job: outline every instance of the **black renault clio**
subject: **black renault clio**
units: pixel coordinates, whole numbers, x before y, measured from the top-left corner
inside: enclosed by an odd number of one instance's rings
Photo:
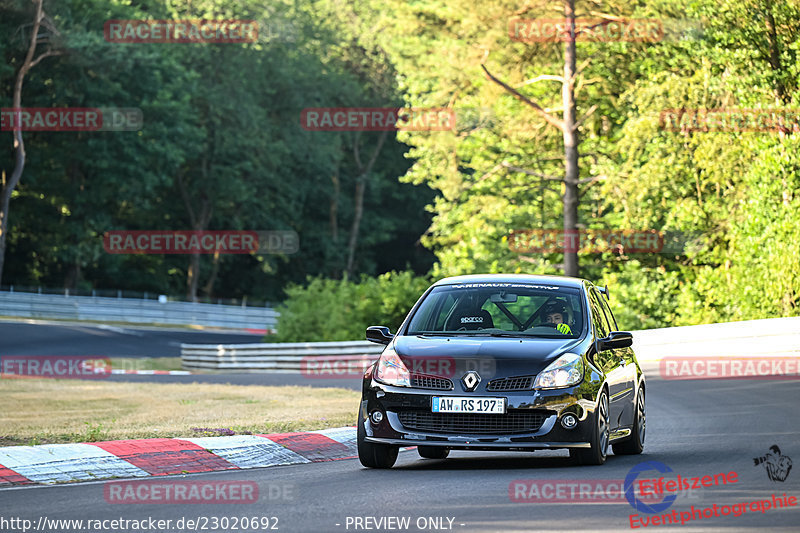
[[[641,454],[645,436],[645,379],[631,347],[633,335],[619,330],[607,302],[608,291],[580,278],[520,275],[478,275],[447,278],[437,282],[422,295],[394,336],[385,326],[368,327],[366,339],[387,345],[378,360],[365,372],[357,431],[359,459],[365,467],[389,468],[394,465],[400,447],[416,446],[422,458],[445,459],[450,450],[519,451],[566,448],[577,464],[604,464],[609,443],[615,454]]]

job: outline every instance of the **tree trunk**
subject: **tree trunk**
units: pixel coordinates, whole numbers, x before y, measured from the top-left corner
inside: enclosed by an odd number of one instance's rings
[[[220,255],[219,251],[216,251],[212,259],[212,271],[206,283],[203,288],[203,292],[206,297],[211,298],[213,291],[213,287],[219,272],[220,260]]]
[[[339,244],[339,221],[338,212],[341,190],[339,175],[339,169],[337,165],[336,173],[331,176],[333,187],[329,205],[329,220],[331,240],[333,244],[328,255],[328,262],[329,276],[333,279],[338,279],[342,276],[344,271],[342,267],[342,256]]]
[[[194,302],[198,301],[197,295],[199,282],[199,277],[200,257],[198,253],[191,254],[187,275],[187,292],[186,296],[187,300]]]
[[[76,295],[77,294],[79,282],[81,277],[81,268],[80,259],[76,258],[74,263],[69,268],[64,279],[64,287],[75,291]]]
[[[0,282],[2,281],[8,226],[8,220],[11,196],[22,176],[26,159],[26,154],[21,127],[14,127],[14,137],[15,163],[14,168],[9,178],[4,169],[0,174]],[[42,4],[44,0],[34,0],[36,12],[32,28],[29,46],[24,60],[18,72],[14,83],[12,105],[14,109],[19,109],[21,105],[21,96],[24,79],[27,73],[44,58],[62,53],[56,50],[49,49],[34,59],[36,49],[39,38],[39,30],[44,16]],[[14,126],[22,126],[15,121]]]
[[[780,55],[781,53],[774,15],[773,3],[769,0],[766,4],[766,30],[769,49],[769,62],[772,70],[775,76],[775,84],[776,98],[779,104],[788,105],[791,101],[791,97],[787,89],[783,78],[784,74]]]
[[[579,196],[579,137],[578,128],[580,124],[595,108],[590,109],[580,121],[576,115],[575,90],[575,81],[577,77],[576,56],[575,0],[563,0],[565,18],[571,34],[566,38],[564,50],[564,65],[562,81],[562,96],[563,118],[559,119],[551,114],[535,101],[521,93],[515,88],[497,78],[482,63],[481,67],[488,78],[502,87],[516,98],[531,107],[550,125],[562,132],[564,144],[564,193],[562,198],[564,239],[564,254],[563,273],[568,276],[579,276],[578,254],[579,244],[579,236],[577,232]],[[526,172],[543,180],[554,178],[533,172]],[[556,76],[539,76],[545,80],[560,79]]]
[[[565,15],[570,31],[570,35],[565,44],[564,55],[564,80],[562,86],[563,120],[563,135],[565,155],[565,175],[564,180],[565,188],[563,200],[564,258],[564,275],[569,276],[578,276],[579,272],[578,257],[577,251],[579,242],[577,233],[579,193],[578,189],[579,173],[579,155],[578,150],[579,142],[577,126],[574,90],[576,69],[575,18],[575,0],[565,0]]]
[[[348,256],[346,270],[348,276],[352,276],[354,268],[354,259],[360,225],[363,212],[363,201],[365,186],[366,176],[361,175],[356,180],[354,199],[354,216],[351,228],[348,246]]]
[[[354,141],[354,158],[359,170],[359,175],[356,179],[354,203],[355,207],[354,212],[354,218],[352,223],[348,245],[348,255],[346,269],[347,276],[352,276],[354,272],[355,260],[355,254],[360,228],[361,220],[363,213],[363,199],[368,177],[388,134],[388,131],[383,131],[371,156],[366,165],[362,165],[359,148],[359,137],[357,134]]]
[[[178,183],[180,192],[189,216],[190,222],[193,230],[200,231],[206,230],[211,218],[213,209],[208,198],[203,193],[199,213],[195,212],[187,187],[179,173],[178,175]],[[189,301],[196,302],[199,284],[200,253],[192,253],[190,258],[189,265],[187,272],[187,294],[186,296]],[[204,156],[201,162],[201,171],[204,178],[208,175],[208,158]]]
[[[332,242],[337,243],[338,241],[338,206],[340,191],[340,184],[338,172],[331,177],[333,185],[333,193],[330,200],[329,214],[331,237]]]

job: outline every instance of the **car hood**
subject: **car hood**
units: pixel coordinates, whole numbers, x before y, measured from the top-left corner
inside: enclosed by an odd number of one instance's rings
[[[491,337],[436,337],[400,336],[395,338],[393,347],[409,370],[413,373],[426,374],[458,379],[468,370],[477,370],[483,379],[529,375],[534,375],[542,371],[550,363],[564,353],[573,349],[580,343],[580,339],[509,338]]]

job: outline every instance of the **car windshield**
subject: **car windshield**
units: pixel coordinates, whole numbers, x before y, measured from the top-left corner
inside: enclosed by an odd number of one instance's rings
[[[406,331],[407,335],[531,336],[551,338],[577,338],[582,332],[584,321],[584,309],[580,290],[575,288],[546,285],[511,283],[467,283],[436,287],[429,293],[413,316]]]

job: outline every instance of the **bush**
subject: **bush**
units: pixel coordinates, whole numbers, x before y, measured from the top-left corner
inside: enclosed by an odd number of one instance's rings
[[[677,296],[681,282],[681,273],[667,270],[662,266],[652,267],[645,266],[639,260],[629,260],[622,264],[617,272],[606,271],[596,282],[608,284],[611,297],[609,302],[620,329],[625,330],[671,327],[677,325],[678,305]]]
[[[306,286],[291,285],[285,290],[288,297],[279,308],[280,314],[277,326],[278,333],[267,337],[267,342],[302,342],[364,340],[366,326],[375,325],[385,325],[396,331],[410,309],[432,282],[429,278],[416,276],[409,271],[387,273],[376,277],[363,276],[358,283],[347,279],[335,280],[320,278],[309,278]]]

